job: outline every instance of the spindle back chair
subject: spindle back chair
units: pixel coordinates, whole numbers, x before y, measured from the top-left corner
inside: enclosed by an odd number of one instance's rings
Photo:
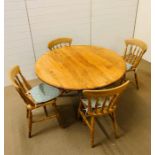
[[[71,38],[60,38],[56,39],[48,43],[48,47],[52,52],[52,50],[66,46],[71,46],[72,40]]]
[[[141,40],[137,39],[128,39],[126,40],[125,41],[125,46],[126,44],[124,55],[124,59],[126,62],[127,70],[126,70],[127,72],[132,71],[134,72],[135,80],[137,88],[137,89],[139,88],[138,79],[136,72],[138,66],[143,56],[147,50],[147,46],[146,43]]]
[[[109,115],[112,120],[114,129],[115,136],[117,137],[117,128],[115,112],[117,107],[117,100],[121,93],[125,90],[129,83],[129,81],[126,82],[119,86],[114,88],[99,90],[85,90],[84,89],[83,94],[86,98],[87,99],[81,99],[81,100],[78,111],[79,116],[82,116],[84,123],[86,123],[90,130],[91,141],[91,145],[93,148],[94,140],[94,128],[95,118],[101,116]],[[90,123],[88,119],[88,118],[90,118]]]
[[[49,101],[37,104],[29,92],[30,91],[32,87],[31,86],[27,81],[21,72],[20,67],[18,66],[14,66],[10,71],[10,80],[11,80],[13,85],[23,100],[26,105],[26,110],[27,114],[26,115],[29,121],[29,126],[28,124],[29,129],[28,136],[30,139],[31,135],[32,127],[32,123],[34,123],[46,120],[51,118],[55,118],[59,119],[59,115],[57,110],[56,107],[56,98],[49,100]],[[39,120],[34,121],[33,118],[32,111],[40,107],[43,107],[46,117],[43,118]],[[54,108],[55,112],[55,114],[49,115],[48,114],[46,107],[46,105],[50,105],[48,104],[52,104]]]

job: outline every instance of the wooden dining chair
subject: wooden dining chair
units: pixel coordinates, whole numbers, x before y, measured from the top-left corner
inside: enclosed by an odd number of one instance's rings
[[[71,38],[59,38],[57,39],[56,39],[48,43],[48,47],[51,51],[55,49],[60,48],[64,46],[71,46],[72,40]]]
[[[137,71],[137,68],[144,54],[147,50],[147,46],[146,43],[140,40],[136,39],[127,39],[129,40],[125,40],[125,44],[126,46],[124,55],[124,59],[126,62],[126,73],[132,71],[134,72],[134,75],[137,89],[139,89],[138,79],[136,71]],[[126,74],[125,73],[124,78],[126,78]]]
[[[26,105],[26,110],[27,114],[26,115],[28,119],[29,123],[28,124],[29,129],[28,136],[30,139],[31,135],[32,127],[32,123],[34,123],[46,120],[48,119],[57,118],[58,122],[60,119],[60,118],[59,114],[57,110],[56,102],[56,98],[61,94],[61,91],[58,89],[48,85],[42,83],[34,87],[31,87],[21,72],[19,66],[16,66],[12,68],[10,72],[10,78],[13,84],[17,91],[24,101]],[[31,112],[38,108],[43,108],[46,116],[41,119],[34,121],[33,118],[33,113]],[[50,104],[54,107],[55,113],[53,114],[48,115],[47,108],[46,110],[46,105],[48,105]]]
[[[94,129],[95,121],[96,117],[105,116],[105,115],[109,115],[112,120],[115,136],[116,138],[117,136],[117,128],[116,117],[115,113],[117,106],[117,102],[116,102],[121,93],[123,92],[128,85],[130,81],[126,81],[126,82],[119,86],[114,88],[109,89],[97,90],[84,90],[83,93],[84,97],[87,97],[85,98],[81,98],[81,99],[78,110],[78,114],[79,118],[81,116],[85,124],[89,127],[90,131],[90,139],[91,147],[93,147],[94,143]]]

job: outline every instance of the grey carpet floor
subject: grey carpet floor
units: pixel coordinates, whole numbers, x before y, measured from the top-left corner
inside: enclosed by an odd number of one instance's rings
[[[5,155],[95,155],[150,155],[150,134],[151,96],[151,78],[150,63],[143,60],[139,67],[138,73],[140,88],[139,90],[136,89],[134,81],[133,75],[129,73],[127,77],[132,81],[126,91],[122,95],[119,100],[119,103],[117,111],[117,119],[119,127],[119,132],[120,138],[116,139],[114,138],[111,121],[108,117],[104,117],[98,118],[98,122],[95,126],[95,147],[93,148],[90,147],[89,138],[89,131],[88,127],[84,125],[79,121],[75,119],[75,110],[79,102],[79,98],[77,96],[73,97],[67,97],[59,98],[57,103],[61,114],[62,122],[67,128],[60,128],[56,120],[49,120],[33,125],[33,136],[30,140],[27,136],[28,129],[27,125],[26,114],[26,110],[23,102],[20,97],[12,86],[6,87],[4,88],[5,98],[4,108],[5,112],[5,125],[4,123],[5,131],[5,144],[4,148],[5,152]],[[35,117],[41,117],[43,113],[43,109],[34,112]],[[37,84],[40,81],[35,80],[30,82],[33,85]],[[52,108],[48,106],[48,111],[51,112]]]

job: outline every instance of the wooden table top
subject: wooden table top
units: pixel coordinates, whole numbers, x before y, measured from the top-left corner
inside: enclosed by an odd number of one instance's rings
[[[50,85],[60,88],[71,90],[76,90],[93,89],[109,85],[121,78],[125,72],[126,68],[123,58],[113,51],[105,48],[93,46],[89,46],[82,45],[78,46],[75,46],[65,47],[51,51],[47,52],[38,59],[35,65],[35,71],[38,77],[44,82]]]

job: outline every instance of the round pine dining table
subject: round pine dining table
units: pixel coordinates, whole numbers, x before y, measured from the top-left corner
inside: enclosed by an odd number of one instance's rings
[[[120,79],[124,74],[126,70],[126,67],[125,62],[121,56],[114,51],[106,48],[95,46],[80,45],[76,45],[74,46],[67,46],[50,51],[46,52],[36,61],[35,68],[36,75],[40,78],[39,79],[48,84],[55,87],[63,89],[72,90],[79,90],[94,89],[110,85],[111,84]]]

